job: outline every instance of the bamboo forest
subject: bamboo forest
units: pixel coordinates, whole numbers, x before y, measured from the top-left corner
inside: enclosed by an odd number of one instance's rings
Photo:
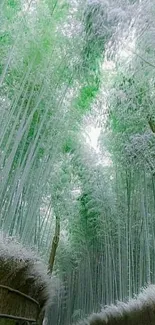
[[[39,298],[40,292],[44,295],[43,287],[47,287],[50,300],[42,318],[43,324],[53,325],[90,324],[86,319],[93,313],[100,313],[105,306],[113,306],[120,301],[126,304],[137,295],[143,301],[141,290],[150,286],[154,315],[154,322],[145,321],[132,323],[124,322],[108,322],[109,317],[90,321],[91,325],[138,324],[155,324],[155,281],[155,40],[155,0],[0,0],[0,301],[5,300],[6,290],[23,291],[18,303],[28,295],[33,303],[44,305],[45,297]],[[22,274],[27,274],[30,269],[29,263],[37,267],[36,271],[31,269],[28,280],[22,280]],[[0,316],[13,313],[6,304],[0,311]],[[19,320],[18,324],[25,324],[16,312]],[[107,309],[106,313],[112,313],[111,309]],[[3,319],[8,325],[10,320]],[[31,316],[30,323],[34,322]]]

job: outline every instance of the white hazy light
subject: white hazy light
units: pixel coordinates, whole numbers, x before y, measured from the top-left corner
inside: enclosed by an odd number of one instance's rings
[[[85,135],[86,143],[91,147],[98,153],[100,152],[99,146],[98,143],[99,135],[100,137],[101,128],[97,127],[92,126],[94,125],[90,125],[86,127],[85,131]]]
[[[100,164],[104,166],[110,166],[112,163],[109,153],[105,150],[105,151],[104,155],[103,153],[100,149],[100,147],[98,141],[101,132],[101,128],[100,127],[96,127],[92,125],[90,125],[86,127],[84,135],[85,137],[86,143],[92,148],[93,148],[98,156],[98,163],[96,164]]]

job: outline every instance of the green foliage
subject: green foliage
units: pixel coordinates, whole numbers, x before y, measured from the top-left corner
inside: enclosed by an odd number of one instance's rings
[[[97,82],[94,82],[94,85],[90,83],[90,85],[81,88],[80,94],[76,102],[76,105],[78,109],[84,113],[86,113],[89,108],[90,110],[90,104],[91,104],[93,99],[94,99],[96,94],[99,89],[98,84]]]
[[[60,294],[59,301],[52,314],[57,324],[68,324],[79,320],[80,316],[99,309],[101,304],[107,304],[137,292],[141,286],[155,279],[154,251],[155,247],[154,237],[155,191],[154,177],[155,173],[154,157],[155,147],[155,111],[153,55],[153,37],[148,37],[147,31],[139,32],[146,19],[153,25],[150,34],[154,28],[152,16],[152,3],[146,1],[146,17],[143,16],[143,4],[138,1],[129,1],[124,5],[124,1],[113,1],[109,3],[102,1],[54,1],[47,0],[29,3],[13,1],[3,1],[1,6],[0,59],[1,86],[0,95],[1,114],[0,131],[0,227],[11,235],[17,235],[21,241],[37,248],[47,262],[54,233],[56,219],[60,220],[60,237],[54,269],[63,282],[64,292]],[[89,124],[100,125],[99,147],[95,148],[95,140],[91,133],[86,134]],[[136,55],[131,52],[128,59],[121,58],[125,49],[124,38],[129,44],[134,35]]]

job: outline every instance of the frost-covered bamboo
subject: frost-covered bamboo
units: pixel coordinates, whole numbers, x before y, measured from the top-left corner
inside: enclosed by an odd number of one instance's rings
[[[55,261],[55,265],[64,284],[65,289],[58,299],[56,308],[51,309],[51,322],[67,325],[78,320],[91,312],[99,310],[100,305],[110,304],[138,292],[146,283],[155,283],[155,166],[154,162],[155,140],[154,51],[155,26],[154,21],[155,6],[153,0],[88,0],[32,1],[2,1],[0,13],[1,30],[0,35],[0,82],[2,86],[0,90],[0,227],[12,236],[18,234],[21,241],[37,248],[48,262],[54,233],[55,219],[60,221],[60,238]],[[94,132],[88,132],[91,123],[94,131],[99,128],[100,134],[96,142]]]

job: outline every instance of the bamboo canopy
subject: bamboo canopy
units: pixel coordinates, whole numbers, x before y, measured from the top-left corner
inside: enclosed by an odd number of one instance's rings
[[[87,319],[86,319],[77,324],[80,325],[155,325],[155,285],[151,285],[142,291],[136,298],[129,300],[129,303],[118,302],[116,306],[115,305],[109,306],[105,308],[99,313],[93,314]]]
[[[45,307],[51,300],[54,294],[53,290],[54,288],[51,280],[47,273],[47,269],[43,263],[30,251],[28,251],[18,243],[11,239],[7,238],[2,234],[0,234],[0,318],[6,318],[23,321],[34,322],[38,321],[42,311]]]

